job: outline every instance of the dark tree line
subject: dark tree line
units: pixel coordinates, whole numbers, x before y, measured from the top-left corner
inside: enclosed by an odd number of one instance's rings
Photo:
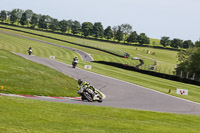
[[[178,54],[178,62],[179,60],[176,70],[176,75],[180,76],[184,74],[187,75],[192,74],[193,76],[193,78],[195,78],[195,74],[198,75],[200,74],[200,68],[199,70],[200,64],[200,60],[199,62],[200,54],[200,41],[196,41],[194,44],[191,40],[186,40],[184,41],[180,39],[176,38],[170,40],[170,38],[165,36],[163,37],[162,37],[160,42],[164,47],[171,46],[172,48],[179,49],[177,48],[182,49]]]
[[[94,24],[90,22],[83,22],[82,25],[79,21],[75,20],[76,21],[70,20],[64,20],[64,19],[60,21],[47,15],[43,15],[34,13],[32,10],[13,9],[12,11],[8,11],[2,10],[0,13],[0,21],[4,23],[10,23],[33,28],[38,28],[42,30],[50,30],[54,32],[69,33],[70,35],[70,33],[74,35],[81,35],[85,37],[92,37],[100,39],[106,39],[112,41],[116,41],[120,42],[124,41],[124,43],[132,44],[133,43],[142,45],[145,44],[150,44],[150,38],[144,33],[137,34],[137,32],[132,30],[132,26],[129,24],[124,24],[116,26],[113,27],[109,26],[104,29],[103,25],[99,22],[95,22]],[[193,47],[199,47],[200,45],[200,41],[196,41],[194,44],[191,40],[186,40],[184,41],[180,39],[174,37],[171,41],[169,37],[163,36],[160,41],[160,43],[163,47],[167,47],[169,46],[176,49],[181,48],[185,49]]]
[[[171,46],[171,47],[176,49],[181,48],[186,49],[194,47],[200,47],[200,41],[196,41],[194,44],[191,40],[186,40],[184,41],[180,39],[176,38],[175,38],[171,40],[170,41],[170,37],[163,36],[162,38],[161,36],[160,44],[164,46],[163,47]]]
[[[200,60],[200,47],[194,47],[192,48],[188,48],[187,50],[183,50],[178,53],[178,59],[179,63],[176,70],[177,72],[177,74],[184,73],[188,73],[193,74],[194,77],[194,74],[199,75],[200,73],[200,68],[199,70],[200,63],[199,58]]]
[[[133,43],[137,43],[141,45],[150,43],[150,39],[144,34],[146,33],[137,34],[136,31],[132,31],[132,26],[129,24],[124,24],[116,26],[113,27],[109,26],[104,29],[104,28],[101,22],[95,22],[94,24],[90,22],[83,22],[82,25],[79,21],[75,20],[76,21],[68,20],[64,20],[64,19],[60,21],[47,15],[43,15],[34,13],[32,10],[24,10],[26,11],[19,9],[13,9],[12,11],[8,11],[2,10],[0,13],[0,21],[4,23],[9,23],[34,28],[38,28],[42,30],[50,30],[54,32],[69,33],[73,34],[74,35],[81,35],[85,37],[93,37],[99,39],[106,39],[110,41],[117,41],[119,42],[124,41],[124,43],[129,43],[129,44]]]
[[[94,24],[90,22],[83,22],[82,25],[79,21],[67,20],[64,19],[60,21],[47,15],[43,15],[34,13],[32,10],[28,10],[14,9],[12,11],[8,11],[2,10],[0,13],[0,21],[4,23],[9,23],[34,28],[32,29],[50,30],[53,32],[60,32],[64,34],[66,33],[70,34],[83,36],[86,37],[91,37],[99,39],[106,39],[110,41],[116,41],[131,44],[133,43],[142,45],[145,44],[150,44],[150,38],[144,33],[137,34],[137,32],[132,30],[132,26],[129,24],[124,24],[112,27],[108,26],[104,29],[103,25],[99,22],[95,22]],[[177,68],[177,72],[184,72],[189,71],[193,73],[199,74],[200,73],[199,69],[200,47],[200,40],[194,43],[190,40],[186,40],[184,41],[180,39],[176,38],[175,38],[171,40],[169,37],[163,36],[160,41],[160,44],[164,47],[169,47],[169,46],[176,49],[187,49],[189,50],[181,51],[178,56],[180,63]]]

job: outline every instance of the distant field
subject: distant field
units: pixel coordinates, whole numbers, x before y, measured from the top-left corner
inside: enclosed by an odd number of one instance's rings
[[[132,83],[152,89],[160,91],[164,93],[168,93],[169,89],[171,89],[171,95],[184,98],[190,100],[198,102],[200,102],[200,87],[198,86],[186,84],[155,77],[139,73],[131,71],[124,70],[110,66],[103,65],[90,62],[79,61],[78,67],[84,69],[84,65],[92,65],[92,70],[90,70],[90,71],[108,76],[126,81]],[[53,46],[46,44],[19,37],[14,36],[0,33],[1,39],[0,44],[0,48],[3,49],[20,53],[27,53],[27,51],[26,51],[30,45],[34,48],[34,52],[33,53],[34,55],[48,58],[50,54],[51,55],[55,55],[57,60],[68,64],[72,64],[71,63],[72,58],[77,54],[72,51],[71,51]],[[31,37],[58,44],[73,47],[87,52],[93,56],[95,60],[98,60],[97,57],[101,58],[103,60],[117,61],[117,60],[121,61],[126,61],[126,59],[121,58],[101,52],[93,49],[85,48],[78,46],[61,42],[54,40],[40,37],[31,35]],[[188,89],[189,91],[189,95],[187,96],[181,96],[176,94],[176,88]],[[12,33],[17,33],[22,34],[19,32],[14,32]],[[7,30],[5,31],[12,32],[8,30]],[[139,49],[136,51],[140,51]]]
[[[0,103],[1,107],[0,112],[0,132],[5,133],[63,133],[70,132],[105,133],[199,133],[200,129],[200,116],[165,113],[159,113],[155,112],[141,111],[129,109],[123,109],[107,107],[80,105],[61,103],[49,102],[19,98],[0,96]]]
[[[162,47],[161,43],[160,45],[160,40],[158,39],[151,38],[150,41],[150,46],[158,46]]]
[[[29,32],[52,37],[68,41],[75,43],[78,43],[83,45],[90,46],[106,50],[110,51],[114,53],[122,55],[126,52],[130,54],[130,57],[137,57],[143,59],[145,63],[146,67],[145,69],[148,69],[148,66],[154,64],[154,60],[158,61],[157,62],[157,69],[158,71],[165,73],[163,72],[172,74],[172,72],[174,69],[174,67],[177,62],[176,55],[177,57],[177,51],[166,50],[162,49],[157,49],[148,47],[132,46],[121,45],[117,44],[104,42],[91,40],[74,37],[55,34],[39,31],[21,28],[14,27],[10,26],[1,25],[1,26],[8,27],[12,28]],[[134,60],[128,59],[125,60],[116,58],[116,60],[112,58],[106,57],[108,58],[103,58],[106,56],[102,56],[102,53],[99,57],[96,53],[91,53],[95,60],[113,61],[116,62],[123,62],[127,64],[135,66],[135,65],[139,64],[139,62]],[[151,43],[152,46],[158,44],[160,40],[156,39],[151,39],[152,45]],[[151,54],[147,54],[147,50],[148,50],[152,53]],[[155,55],[152,55],[153,52],[155,52]],[[23,33],[18,33],[24,35],[26,35]],[[71,47],[75,47],[77,46],[73,46]],[[85,48],[80,48],[83,49]]]

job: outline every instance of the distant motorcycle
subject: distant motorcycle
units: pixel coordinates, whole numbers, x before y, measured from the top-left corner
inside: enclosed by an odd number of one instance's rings
[[[81,85],[78,92],[81,97],[82,100],[86,100],[90,102],[96,101],[101,102],[103,101],[101,95],[100,96],[99,92],[94,91],[96,92],[94,92],[91,87],[94,87],[92,86],[88,87],[82,86]]]
[[[29,55],[33,54],[32,53],[32,49],[30,48],[27,50]]]
[[[73,61],[72,64],[72,68],[76,68],[78,61]]]
[[[77,56],[73,58],[72,64],[72,68],[75,68],[77,66],[78,62],[78,57]]]

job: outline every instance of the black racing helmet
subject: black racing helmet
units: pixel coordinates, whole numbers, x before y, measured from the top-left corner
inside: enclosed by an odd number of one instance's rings
[[[78,84],[81,85],[83,81],[80,79],[78,79]]]

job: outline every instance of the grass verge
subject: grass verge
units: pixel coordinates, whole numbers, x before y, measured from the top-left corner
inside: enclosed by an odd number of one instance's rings
[[[1,90],[0,91],[2,93],[8,93],[23,94],[36,95],[57,96],[75,96],[77,95],[76,90],[77,92],[76,84],[77,84],[76,80],[65,75],[57,71],[46,66],[29,61],[19,56],[13,54],[5,50],[0,50],[0,63],[1,61],[0,70],[0,85],[4,86],[5,89]]]
[[[61,103],[47,102],[42,101],[19,98],[0,96],[0,103],[1,107],[0,114],[4,113],[0,117],[0,131],[4,133],[18,133],[16,132],[25,133],[56,133],[77,132],[100,133],[104,132],[113,133],[134,133],[187,133],[198,133],[200,130],[200,116],[187,115],[177,114],[161,113],[153,112],[141,111],[129,109],[123,109],[107,107],[103,107],[83,105],[77,105]]]

